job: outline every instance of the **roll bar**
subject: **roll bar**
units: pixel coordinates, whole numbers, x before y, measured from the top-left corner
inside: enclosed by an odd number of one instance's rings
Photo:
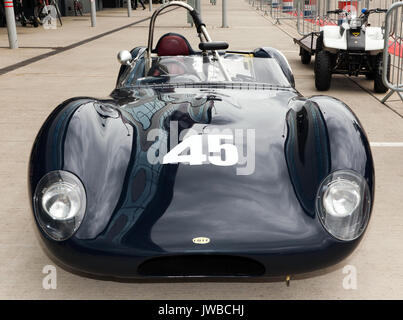
[[[156,19],[159,14],[170,7],[181,7],[187,10],[192,18],[198,34],[201,43],[212,42],[212,40],[206,28],[206,25],[204,24],[198,11],[186,3],[178,1],[172,1],[168,3],[159,7],[153,14],[150,19],[149,32],[147,52],[148,64],[147,63],[148,70],[151,69],[152,63],[152,51],[154,34],[155,24]],[[212,50],[214,57],[218,60],[223,73],[227,80],[230,81],[231,79],[222,65],[220,57],[217,50]]]

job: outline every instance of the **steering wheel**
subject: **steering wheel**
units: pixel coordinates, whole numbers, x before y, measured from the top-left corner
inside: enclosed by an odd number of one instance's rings
[[[148,72],[148,76],[156,76],[153,74],[157,71],[159,71],[159,75],[175,76],[180,75],[192,73],[191,74],[195,73],[190,71],[186,65],[186,64],[181,61],[178,60],[173,58],[166,58],[168,59],[164,59],[162,65],[158,60]],[[183,72],[179,74],[174,74],[170,73],[168,67],[170,65],[176,65],[183,70]]]

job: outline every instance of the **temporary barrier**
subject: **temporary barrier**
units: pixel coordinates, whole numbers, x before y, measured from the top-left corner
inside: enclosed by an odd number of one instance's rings
[[[345,14],[334,15],[326,12],[338,9],[342,9],[358,16],[363,8],[369,8],[372,3],[368,0],[315,0],[298,0],[297,7],[297,30],[302,35],[307,35],[313,32],[319,32],[321,26],[328,25],[341,24],[346,18]]]
[[[337,16],[327,14],[327,11],[338,9],[343,9],[360,16],[362,8],[372,9],[377,8],[387,9],[394,3],[398,2],[398,0],[247,0],[252,6],[270,16],[274,19],[277,24],[282,19],[293,19],[297,20],[297,28],[300,34],[305,35],[314,32],[318,32],[321,26],[328,24],[339,24],[346,18],[342,15]],[[384,27],[385,14],[370,15],[369,23],[373,26],[377,26]]]
[[[384,84],[391,90],[382,100],[383,104],[385,102],[396,92],[403,102],[403,2],[398,2],[391,5],[391,6],[386,14],[385,25],[385,46],[383,56],[383,75],[382,75]],[[387,67],[390,62],[390,69]]]
[[[287,13],[293,12],[293,0],[283,0],[282,5],[282,12]]]
[[[378,8],[387,9],[391,7],[393,3],[399,2],[399,0],[370,0],[369,3],[369,8],[371,9]],[[378,14],[376,15],[371,15],[369,21],[369,23],[373,26],[385,27],[385,14]]]
[[[341,24],[346,17],[342,14],[337,16],[333,14],[331,16],[326,12],[337,9],[343,9],[356,15],[359,16],[363,8],[372,9],[378,8],[387,9],[394,3],[398,2],[398,0],[297,0],[293,5],[298,7],[296,8],[297,18],[297,26],[298,32],[302,35],[306,35],[312,32],[318,32],[321,26],[328,24]],[[375,15],[370,15],[369,24],[373,26],[385,27],[385,14],[380,13]]]
[[[342,9],[359,16],[363,8],[372,9],[378,8],[385,9],[389,9],[386,15],[382,13],[370,16],[368,25],[381,27],[385,29],[385,39],[384,58],[383,65],[386,66],[390,63],[390,68],[383,68],[383,81],[390,91],[382,100],[384,103],[395,91],[403,101],[403,2],[397,2],[397,0],[293,0],[249,0],[249,3],[254,6],[258,10],[264,10],[265,14],[269,13],[276,23],[280,23],[280,19],[296,19],[297,31],[309,41],[313,42],[313,34],[317,35],[322,26],[332,24],[341,24],[346,17],[342,15],[329,14],[326,12],[338,9]]]
[[[266,15],[270,15],[274,19],[276,23],[280,23],[280,21],[285,19],[290,20],[296,20],[296,3],[300,0],[253,0],[249,0],[249,2],[252,6],[256,7],[256,10],[261,10]]]
[[[297,28],[298,32],[302,35],[307,35],[313,32],[319,31],[320,23],[321,19],[320,17],[324,15],[321,12],[322,3],[318,0],[299,0],[297,3]]]

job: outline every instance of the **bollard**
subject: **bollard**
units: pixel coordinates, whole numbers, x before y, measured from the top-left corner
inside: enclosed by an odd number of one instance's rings
[[[222,28],[228,28],[227,17],[227,0],[222,0]]]
[[[131,0],[127,0],[128,17],[131,17],[132,13],[132,11]]]
[[[10,49],[14,49],[18,48],[17,32],[16,31],[15,17],[13,5],[13,1],[11,0],[4,0],[4,3],[5,11],[7,28],[9,41],[9,45]]]
[[[190,27],[193,27],[193,20],[189,12],[187,12],[187,23],[191,24],[190,25]],[[187,2],[191,7],[195,8],[195,0],[187,0]]]
[[[199,13],[201,16],[201,5],[200,0],[195,0],[195,8]]]
[[[153,10],[152,5],[152,0],[149,0],[149,11],[152,11]]]
[[[95,27],[96,25],[96,5],[95,0],[90,0],[91,10],[91,27]]]
[[[328,12],[326,11],[335,10],[331,8],[330,0],[326,0],[325,13],[325,15],[329,15],[326,13]]]

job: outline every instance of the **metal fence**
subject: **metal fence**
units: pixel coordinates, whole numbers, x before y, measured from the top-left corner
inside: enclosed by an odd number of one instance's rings
[[[270,15],[275,21],[275,23],[280,23],[280,20],[295,20],[296,16],[297,16],[296,5],[299,0],[248,0],[250,4],[258,10],[262,11],[266,15]]]
[[[360,15],[362,8],[373,9],[378,8],[389,9],[387,13],[382,13],[371,15],[369,19],[369,25],[385,28],[385,36],[384,62],[383,66],[387,65],[387,59],[390,59],[390,68],[383,68],[383,80],[390,91],[382,100],[384,103],[395,91],[403,101],[403,2],[395,0],[348,0],[350,1],[339,0],[245,0],[257,10],[261,10],[266,15],[270,15],[273,20],[278,24],[283,19],[291,20],[300,35],[305,36],[315,32],[319,32],[321,27],[325,25],[338,25],[346,18],[342,15],[329,14],[326,12],[337,9],[343,9]]]
[[[321,26],[331,24],[338,24],[345,18],[343,14],[337,15],[327,13],[328,11],[338,9],[344,9],[351,12],[355,12],[358,16],[363,8],[381,8],[386,9],[399,0],[246,0],[257,10],[261,10],[266,15],[270,15],[275,21],[275,23],[280,23],[280,20],[294,20],[298,32],[302,35],[306,35],[315,32],[319,32]],[[380,26],[384,27],[385,15],[381,13],[370,17],[369,22],[372,26]]]
[[[336,25],[341,23],[345,18],[344,14],[334,15],[336,14],[328,14],[327,11],[338,9],[342,9],[359,15],[363,8],[370,8],[369,4],[370,0],[355,0],[351,1],[331,0],[300,0],[297,4],[297,9],[298,13],[297,18],[297,29],[300,35],[306,35],[315,32],[319,32],[321,27],[325,25]]]
[[[398,2],[391,6],[386,14],[385,35],[385,45],[383,57],[383,65],[387,66],[389,62],[388,59],[390,59],[390,70],[388,73],[388,68],[383,68],[383,82],[391,90],[382,100],[382,102],[386,102],[391,95],[396,92],[403,102],[403,2]]]

